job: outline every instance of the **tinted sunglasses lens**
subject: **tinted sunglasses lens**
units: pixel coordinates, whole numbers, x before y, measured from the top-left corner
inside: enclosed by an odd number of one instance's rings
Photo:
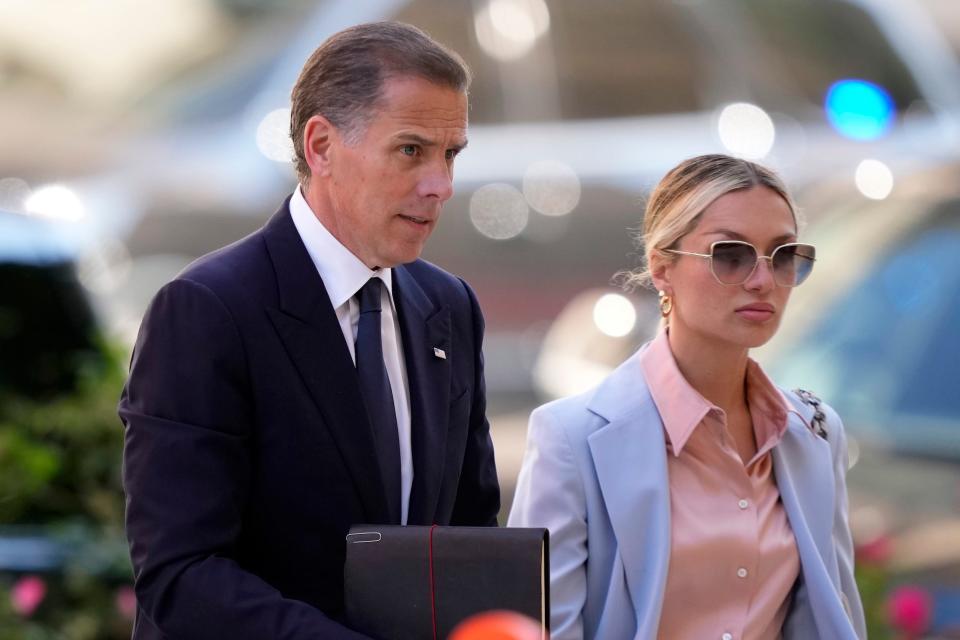
[[[815,259],[815,247],[808,245],[786,245],[776,249],[772,257],[775,280],[780,286],[796,286],[802,283],[811,273]]]
[[[755,249],[750,245],[737,242],[718,242],[713,244],[712,251],[712,268],[715,276],[720,282],[728,284],[739,284],[745,281],[750,275],[757,261],[757,255]]]

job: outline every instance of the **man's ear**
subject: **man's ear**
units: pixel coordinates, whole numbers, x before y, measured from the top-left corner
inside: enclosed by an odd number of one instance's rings
[[[649,268],[652,282],[657,290],[672,296],[672,287],[670,283],[672,260],[659,251],[655,250],[651,253],[649,260]]]
[[[324,176],[330,173],[332,149],[334,143],[338,138],[339,132],[323,115],[314,115],[307,122],[304,129],[304,157],[311,171],[311,176]]]

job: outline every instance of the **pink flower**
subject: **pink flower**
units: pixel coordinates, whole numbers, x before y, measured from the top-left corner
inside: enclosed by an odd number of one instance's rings
[[[924,589],[914,586],[904,586],[896,589],[889,595],[886,608],[888,617],[892,626],[905,634],[909,638],[918,636],[928,629],[932,618],[933,603],[930,594]]]
[[[136,596],[132,587],[126,585],[119,588],[116,592],[114,600],[116,609],[120,615],[126,619],[130,620],[134,620],[137,605]]]
[[[11,604],[15,612],[22,616],[27,617],[31,616],[45,598],[47,591],[46,583],[40,578],[36,576],[29,575],[21,578],[14,584],[11,593]]]
[[[857,562],[866,565],[882,566],[886,564],[893,552],[893,540],[888,536],[884,535],[880,535],[856,547],[856,558]]]

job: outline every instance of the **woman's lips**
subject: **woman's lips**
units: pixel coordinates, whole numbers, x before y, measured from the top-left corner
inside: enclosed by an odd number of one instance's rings
[[[764,322],[775,316],[775,310],[773,306],[765,303],[755,303],[738,308],[735,312],[739,317],[752,322]]]

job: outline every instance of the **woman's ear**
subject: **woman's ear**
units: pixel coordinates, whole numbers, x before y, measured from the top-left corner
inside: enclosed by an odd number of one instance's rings
[[[652,281],[656,289],[670,295],[673,293],[670,281],[672,270],[673,261],[666,255],[660,251],[654,250],[651,254],[649,260],[649,268]]]

